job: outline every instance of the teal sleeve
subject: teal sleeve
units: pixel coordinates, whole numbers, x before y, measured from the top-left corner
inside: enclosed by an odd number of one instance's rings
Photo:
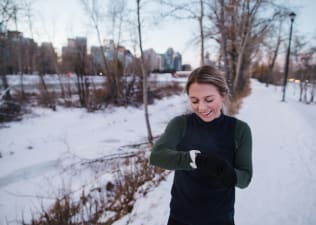
[[[253,172],[252,163],[252,136],[250,128],[247,123],[244,122],[240,120],[237,120],[236,124],[235,137],[235,142],[236,148],[234,164],[235,169],[237,177],[237,182],[236,186],[240,188],[246,188],[249,184],[251,180]]]
[[[192,170],[190,164],[191,160],[188,152],[177,151],[176,147],[181,140],[185,132],[186,120],[185,116],[178,116],[171,120],[167,126],[164,132],[154,145],[151,152],[149,160],[150,164],[156,166],[166,169],[171,170]]]

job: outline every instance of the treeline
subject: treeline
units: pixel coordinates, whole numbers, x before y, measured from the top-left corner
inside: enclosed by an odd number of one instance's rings
[[[308,43],[306,41],[302,46],[302,39],[295,39],[294,44],[294,49],[291,54],[292,60],[289,66],[289,81],[288,85],[294,83],[299,86],[299,96],[298,101],[302,102],[307,104],[316,103],[315,94],[316,96],[316,47],[301,48]],[[273,61],[266,63],[255,63],[253,67],[253,78],[255,78],[269,86],[269,84],[279,85],[283,85],[284,77],[284,72],[283,65],[272,66]]]

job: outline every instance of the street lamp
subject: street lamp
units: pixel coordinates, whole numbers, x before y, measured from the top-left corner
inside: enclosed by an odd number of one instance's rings
[[[283,88],[283,95],[282,100],[284,103],[285,99],[286,85],[287,85],[288,73],[289,60],[290,54],[291,43],[292,33],[292,28],[294,20],[294,19],[296,15],[294,12],[291,12],[289,15],[291,22],[290,31],[288,47],[286,58],[285,68],[285,72]]]

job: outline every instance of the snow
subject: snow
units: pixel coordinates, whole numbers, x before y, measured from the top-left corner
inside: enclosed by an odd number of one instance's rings
[[[243,106],[237,117],[247,122],[251,126],[253,137],[253,153],[254,173],[252,182],[247,189],[236,189],[235,220],[235,224],[252,225],[275,225],[279,224],[312,225],[316,224],[316,155],[315,148],[316,142],[315,138],[316,134],[316,106],[297,103],[297,93],[288,91],[287,102],[281,102],[281,88],[272,86],[268,88],[252,79],[252,94],[244,100]],[[166,224],[169,213],[170,190],[172,184],[173,172],[167,180],[145,197],[136,201],[134,211],[112,225],[143,225],[147,224],[162,225]]]
[[[0,166],[0,225],[7,220],[13,224],[15,219],[21,219],[22,213],[26,213],[25,218],[29,218],[28,212],[35,206],[41,204],[40,200],[50,199],[58,193],[50,194],[57,191],[62,184],[67,189],[79,189],[82,185],[102,181],[94,179],[95,175],[91,172],[87,171],[75,177],[68,173],[64,174],[62,170],[81,160],[94,159],[106,155],[124,153],[125,149],[121,146],[146,142],[146,128],[144,120],[144,113],[142,108],[126,107],[119,107],[115,108],[109,108],[104,112],[88,113],[83,109],[66,109],[58,108],[56,112],[46,109],[36,108],[33,115],[29,116],[20,122],[13,122],[0,129],[0,151],[2,155]],[[160,134],[168,121],[173,117],[174,113],[179,114],[185,110],[186,105],[184,96],[173,96],[157,102],[149,107],[152,127],[154,136]],[[166,110],[168,108],[173,110]]]
[[[77,190],[86,184],[101,183],[112,176],[108,173],[99,173],[97,177],[89,170],[76,174],[75,170],[70,173],[64,173],[63,169],[80,160],[91,159],[127,151],[137,151],[137,149],[125,149],[121,147],[129,144],[146,142],[146,128],[142,109],[117,107],[108,109],[104,112],[88,113],[82,109],[69,109],[57,108],[57,112],[39,108],[34,108],[34,114],[28,116],[20,122],[11,123],[0,129],[0,151],[2,155],[0,159],[0,224],[16,224],[16,219],[21,219],[22,214],[27,220],[43,205],[48,205],[57,194],[61,187],[70,190]],[[298,90],[290,84],[287,91],[286,102],[281,102],[282,93],[280,87],[270,86],[268,88],[252,79],[252,93],[244,101],[242,108],[237,117],[245,121],[250,125],[253,135],[253,149],[254,173],[252,182],[247,189],[236,189],[235,223],[246,225],[251,224],[264,225],[284,224],[307,225],[316,224],[316,159],[315,147],[316,143],[316,104],[308,105],[297,102]],[[131,213],[114,223],[114,225],[140,225],[144,224],[159,225],[166,224],[169,213],[170,192],[173,176],[172,172],[159,186],[142,197],[138,197]],[[150,118],[154,135],[159,135],[164,129],[168,121],[176,115],[184,113],[188,107],[185,94],[177,96],[173,96],[157,101],[149,107]]]
[[[306,105],[302,104],[293,104],[294,98],[293,94],[288,91],[288,102],[280,102],[281,95],[281,89],[276,89],[272,87],[268,89],[252,80],[254,85],[252,95],[246,99],[242,109],[238,117],[247,121],[252,129],[254,144],[254,152],[253,156],[254,164],[254,175],[252,183],[247,190],[237,190],[236,207],[236,224],[293,224],[308,225],[316,224],[316,217],[315,213],[316,209],[316,155],[313,150],[316,143],[315,136],[316,131],[315,126],[316,120],[302,109],[306,109]],[[310,105],[308,110],[313,110],[315,116],[316,110],[315,105]]]

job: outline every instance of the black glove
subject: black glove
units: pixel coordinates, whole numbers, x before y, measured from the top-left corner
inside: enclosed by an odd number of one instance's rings
[[[207,155],[202,153],[196,155],[196,162],[197,168],[205,172],[211,176],[217,177],[223,185],[227,186],[228,187],[235,186],[235,185],[237,181],[237,177],[234,168],[225,160],[213,154],[209,154]]]

